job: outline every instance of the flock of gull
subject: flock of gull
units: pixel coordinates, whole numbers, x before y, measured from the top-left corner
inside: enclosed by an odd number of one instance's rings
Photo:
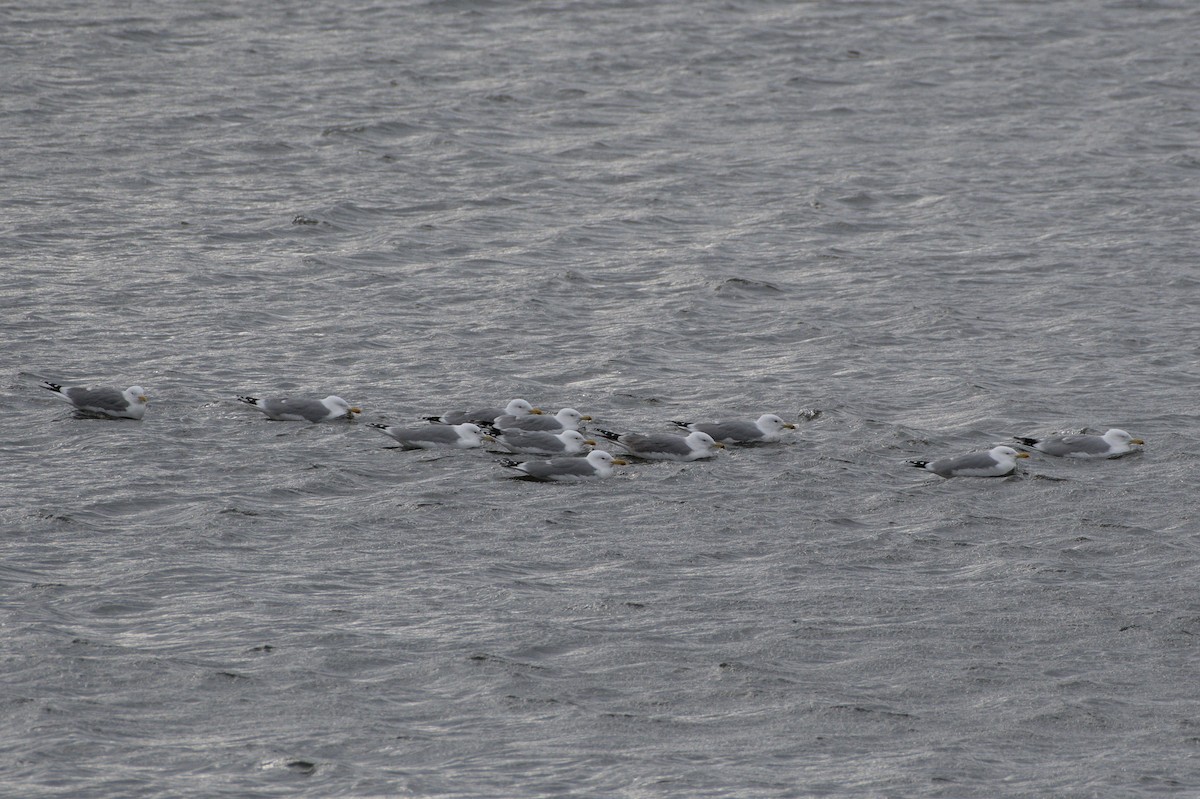
[[[690,461],[711,458],[728,445],[747,445],[779,441],[784,432],[797,426],[769,412],[751,421],[719,421],[710,423],[672,422],[681,431],[675,434],[620,433],[597,429],[597,435],[621,447],[621,458],[597,447],[597,442],[580,431],[581,424],[593,418],[568,407],[549,415],[522,399],[513,399],[506,406],[458,411],[424,417],[426,424],[411,426],[369,424],[408,449],[475,448],[492,441],[512,454],[552,456],[547,460],[500,460],[501,464],[517,472],[519,477],[548,481],[572,481],[611,476],[614,466],[627,464],[624,457],[652,460]],[[80,414],[111,418],[142,419],[149,401],[140,385],[128,389],[72,387],[46,381],[40,384],[73,406]],[[1145,443],[1121,429],[1110,429],[1102,435],[1070,434],[1039,438],[1016,437],[1015,441],[1030,449],[1052,456],[1079,458],[1114,458],[1128,453]],[[913,459],[906,463],[942,477],[1005,477],[1017,471],[1017,460],[1031,455],[1008,446],[996,446],[989,450],[930,461]],[[238,396],[237,400],[277,421],[320,422],[352,418],[362,410],[333,394],[323,399],[269,398]]]

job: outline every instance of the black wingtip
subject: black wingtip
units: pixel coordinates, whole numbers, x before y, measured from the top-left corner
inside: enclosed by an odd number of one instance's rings
[[[426,422],[442,423],[442,417],[438,416],[424,416],[420,418]]]
[[[510,468],[514,468],[521,465],[520,462],[509,459],[501,459],[497,462],[502,466]]]
[[[907,460],[906,462],[907,464],[917,468],[923,468],[928,465],[929,461],[921,460]]]
[[[691,422],[682,421],[676,420],[669,420],[671,424],[676,426],[682,429],[690,429]]]
[[[379,423],[368,423],[368,427],[377,428],[383,430],[387,429],[388,425],[383,424]]]
[[[1034,438],[1020,437],[1014,437],[1014,440],[1024,445],[1029,446],[1034,446],[1040,441]]]
[[[240,395],[235,398],[239,401],[251,405],[255,405],[259,402],[258,398],[250,396],[240,396]]]
[[[595,432],[603,437],[614,441],[618,441],[621,434],[606,430],[597,428]]]
[[[60,384],[53,383],[49,381],[43,381],[40,385],[41,387],[52,391],[57,393],[61,393],[63,386]]]

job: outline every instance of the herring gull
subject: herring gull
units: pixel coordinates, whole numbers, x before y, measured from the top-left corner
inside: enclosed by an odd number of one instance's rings
[[[544,415],[519,415],[506,414],[495,419],[494,425],[501,430],[516,429],[557,433],[566,430],[577,430],[581,422],[591,420],[592,416],[584,415],[572,408],[563,408],[552,416]]]
[[[644,459],[686,461],[715,457],[719,448],[724,448],[724,444],[716,441],[707,432],[695,431],[686,436],[666,434],[645,434],[631,433],[621,434],[598,429],[599,434],[622,445],[632,455]]]
[[[547,481],[575,481],[612,476],[614,465],[626,465],[625,461],[604,450],[594,450],[585,457],[564,457],[547,460],[527,461],[523,463],[506,459],[500,461],[501,465],[520,471],[525,477]]]
[[[932,461],[918,460],[905,461],[910,465],[927,470],[944,478],[961,477],[1002,477],[1012,474],[1016,471],[1016,459],[1029,457],[1028,453],[1018,452],[1009,446],[997,446],[985,452],[976,452]]]
[[[488,408],[472,410],[463,410],[447,412],[439,416],[430,416],[422,417],[427,421],[445,424],[453,424],[470,423],[491,425],[497,418],[508,415],[514,416],[539,415],[543,412],[523,399],[512,399],[505,408]]]
[[[40,386],[51,391],[65,401],[70,403],[77,409],[85,413],[114,418],[125,418],[139,420],[143,418],[148,402],[145,390],[139,386],[133,386],[123,391],[114,387],[87,388],[78,386],[70,387],[44,380]]]
[[[345,418],[352,419],[354,414],[362,413],[360,408],[351,406],[347,401],[335,395],[331,395],[321,400],[309,399],[277,398],[261,399],[249,396],[237,396],[237,400],[261,411],[272,421],[301,421],[318,422],[328,420]]]
[[[1040,439],[1015,436],[1015,440],[1038,451],[1054,456],[1080,458],[1115,458],[1135,450],[1134,445],[1142,445],[1145,441],[1133,437],[1124,430],[1114,428],[1108,430],[1102,435],[1073,434],[1053,436]]]
[[[692,423],[672,420],[672,424],[684,429],[708,433],[714,440],[727,444],[744,444],[780,441],[783,429],[795,430],[797,426],[774,414],[764,414],[754,421],[728,421],[708,423]]]
[[[496,437],[496,441],[507,450],[514,453],[556,455],[573,455],[583,452],[586,446],[595,446],[596,442],[591,439],[587,439],[578,430],[566,430],[558,434],[542,431],[529,431],[512,428],[503,431]]]
[[[472,423],[464,423],[452,425],[434,424],[403,428],[389,425],[373,423],[369,427],[376,428],[397,441],[406,449],[431,449],[439,447],[471,448],[481,446],[484,439],[490,440],[492,436],[485,436],[480,427]]]

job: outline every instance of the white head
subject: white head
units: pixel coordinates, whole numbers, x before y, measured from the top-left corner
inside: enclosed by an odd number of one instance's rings
[[[482,443],[484,436],[482,429],[477,425],[473,423],[465,423],[454,426],[461,437],[472,441],[475,443]]]
[[[1116,445],[1129,444],[1134,438],[1127,432],[1120,429],[1114,428],[1108,430],[1102,437],[1111,444]]]
[[[575,429],[582,421],[591,419],[591,417],[583,415],[578,411],[572,408],[563,408],[555,414],[555,418],[567,429]]]
[[[353,407],[344,399],[335,395],[330,395],[321,402],[334,411],[339,411],[346,414],[350,414],[361,413],[361,409],[357,407]]]
[[[764,414],[757,420],[756,425],[767,434],[778,432],[783,429],[795,429],[795,425],[791,423],[785,422],[780,416],[773,414]]]
[[[998,460],[1014,460],[1020,458],[1028,458],[1029,454],[1025,452],[1019,452],[1011,447],[1001,445],[993,448],[988,453]]]
[[[505,408],[505,415],[517,416],[531,414],[541,414],[541,410],[533,407],[530,403],[523,399],[512,399]]]
[[[724,448],[724,444],[715,441],[709,434],[700,431],[696,431],[689,434],[685,439],[688,444],[693,450],[702,451],[706,451],[715,448]]]
[[[576,430],[566,430],[556,436],[562,441],[566,449],[573,452],[581,450],[585,445],[596,443],[585,438],[582,433]]]
[[[622,459],[616,458],[610,453],[604,450],[593,450],[587,455],[586,459],[591,465],[597,469],[600,474],[606,476],[611,473],[613,465],[626,465],[626,461]]]
[[[141,386],[135,385],[125,390],[124,394],[127,400],[132,404],[144,404],[148,402],[148,398],[145,391]]]

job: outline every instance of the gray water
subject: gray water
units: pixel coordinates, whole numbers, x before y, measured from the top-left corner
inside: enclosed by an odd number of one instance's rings
[[[1200,794],[1196,479],[1200,279],[1195,263],[1200,172],[1200,5],[1179,2],[446,2],[48,2],[0,8],[0,306],[3,310],[0,407],[0,795],[16,797],[719,797],[1125,797]],[[783,443],[725,451],[711,463],[631,463],[607,481],[562,486],[515,481],[491,451],[404,452],[367,425],[515,398],[581,409],[608,430],[669,432],[668,419],[752,418],[768,410],[800,423]],[[1012,479],[943,480],[903,464],[1050,432],[1116,426],[1147,440],[1143,453],[1100,463],[1032,457]],[[145,386],[152,405],[143,422],[84,419],[36,385],[41,381]],[[233,396],[336,393],[365,409],[355,423],[272,424]]]

